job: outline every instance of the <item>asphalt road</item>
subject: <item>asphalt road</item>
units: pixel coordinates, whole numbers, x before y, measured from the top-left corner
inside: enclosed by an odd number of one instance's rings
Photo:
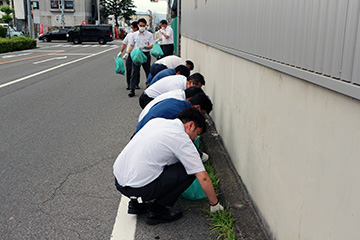
[[[97,43],[77,45],[64,42],[38,43],[38,49],[0,54],[0,226],[0,239],[109,239],[113,240],[124,239],[123,230],[115,237],[111,238],[121,196],[114,186],[114,178],[112,172],[113,163],[134,132],[141,109],[138,104],[138,97],[145,88],[143,70],[141,70],[141,90],[136,91],[136,97],[129,99],[124,76],[114,74],[114,57],[119,52],[120,41],[115,41],[102,46]],[[146,226],[144,216],[137,217],[134,239],[216,239],[216,236],[209,236],[209,223],[203,210],[208,208],[207,200],[191,202],[180,198],[177,204],[178,208],[184,211],[184,217],[177,222],[152,226]]]
[[[114,57],[119,50],[120,42],[113,42],[105,45],[93,44],[74,45],[64,42],[38,43],[38,49],[0,54],[0,176],[0,239],[110,239],[121,195],[115,190],[112,169],[113,162],[121,150],[126,145],[136,126],[136,119],[141,110],[138,104],[138,98],[128,98],[124,77],[114,73]],[[142,81],[141,88],[146,87]]]

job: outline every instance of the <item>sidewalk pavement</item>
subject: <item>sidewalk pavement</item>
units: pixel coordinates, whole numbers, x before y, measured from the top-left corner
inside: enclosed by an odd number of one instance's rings
[[[202,135],[201,141],[202,149],[209,154],[211,163],[220,181],[219,197],[222,204],[231,209],[232,216],[236,220],[233,224],[238,239],[243,240],[269,240],[270,238],[267,233],[263,224],[257,215],[249,196],[240,178],[235,171],[217,133],[213,123],[210,118],[207,118],[208,127],[208,131]],[[145,215],[139,215],[136,228],[135,239],[160,239],[167,240],[172,239],[176,240],[181,239],[185,240],[190,239],[202,240],[217,239],[217,235],[210,235],[210,222],[207,215],[203,210],[209,210],[209,205],[207,199],[192,201],[180,198],[174,206],[184,212],[184,217],[179,220],[172,223],[150,226],[145,224]]]

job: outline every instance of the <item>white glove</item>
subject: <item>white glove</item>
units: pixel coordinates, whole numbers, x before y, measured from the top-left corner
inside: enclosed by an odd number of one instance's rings
[[[209,155],[203,152],[202,156],[201,157],[202,162],[204,162],[208,161],[209,157]]]
[[[120,51],[117,56],[118,57],[120,57],[122,53],[122,51]]]
[[[125,53],[123,57],[123,60],[127,60],[129,54],[127,53]]]
[[[223,211],[224,209],[222,205],[218,202],[216,205],[210,205],[210,212],[213,213],[220,211]]]
[[[145,49],[144,48],[144,46],[142,45],[138,48],[141,50]]]
[[[162,29],[158,30],[163,34],[164,30]]]
[[[157,39],[154,41],[155,43],[161,41],[160,37],[159,39]]]

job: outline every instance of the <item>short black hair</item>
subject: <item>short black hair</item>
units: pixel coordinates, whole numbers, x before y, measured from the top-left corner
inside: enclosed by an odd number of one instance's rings
[[[213,105],[211,101],[207,95],[203,93],[197,93],[189,99],[189,102],[193,105],[200,105],[201,110],[205,110],[208,114],[212,111],[213,107]]]
[[[186,77],[189,77],[190,73],[189,67],[188,69],[185,65],[180,65],[176,67],[175,70],[176,74],[178,72],[180,72],[180,74]]]
[[[138,23],[139,22],[135,21],[131,23],[131,27],[132,26],[137,29],[140,27],[138,27]]]
[[[196,85],[198,85],[200,83],[203,85],[205,85],[205,80],[203,75],[199,73],[195,73],[191,75],[187,78],[188,82],[189,80],[193,80],[191,81]]]
[[[147,24],[147,22],[144,18],[140,18],[138,21],[139,24],[141,22]]]
[[[180,112],[177,116],[177,118],[181,120],[183,123],[187,123],[191,121],[192,121],[195,123],[195,127],[198,128],[202,128],[202,133],[206,132],[206,123],[204,115],[198,110],[197,109],[193,107],[188,107],[190,108],[186,108]]]
[[[190,68],[188,69],[193,70],[194,68],[194,63],[190,60],[186,60],[186,64],[190,66]]]
[[[161,20],[160,23],[162,24],[166,24],[167,25],[168,24],[166,20]]]
[[[190,98],[194,96],[195,94],[200,93],[204,93],[204,90],[203,92],[202,88],[194,86],[192,87],[187,88],[183,91],[185,92],[185,96],[186,98]]]

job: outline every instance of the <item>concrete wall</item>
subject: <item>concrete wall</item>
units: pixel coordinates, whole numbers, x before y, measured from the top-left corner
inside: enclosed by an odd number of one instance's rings
[[[181,56],[185,59],[192,59],[195,64],[195,70],[205,75],[206,83],[204,89],[214,103],[214,109],[211,116],[237,170],[248,190],[264,221],[269,227],[274,239],[283,240],[301,239],[322,240],[336,239],[347,240],[360,239],[360,203],[360,101],[348,97],[332,91],[215,49],[182,36]]]

